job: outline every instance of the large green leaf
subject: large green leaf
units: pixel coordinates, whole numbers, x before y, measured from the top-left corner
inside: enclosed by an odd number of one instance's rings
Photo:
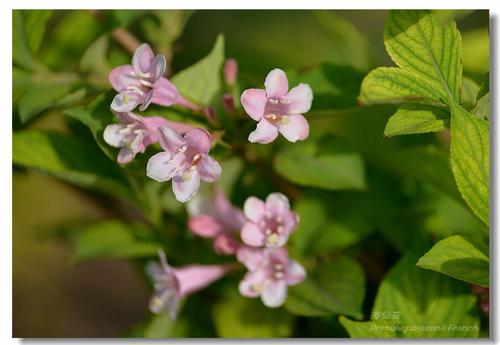
[[[278,337],[282,338],[289,337],[292,332],[293,317],[282,309],[273,309],[265,307],[260,300],[247,298],[237,295],[220,300],[213,308],[213,318],[217,332],[219,337],[230,338],[274,338]]]
[[[275,170],[281,175],[293,182],[303,186],[317,187],[332,190],[361,189],[365,189],[365,178],[364,165],[360,154],[351,150],[343,143],[338,139],[332,136],[324,136],[319,138],[310,138],[306,141],[297,143],[293,145],[287,145],[275,156],[274,166]]]
[[[287,299],[285,303],[285,308],[294,314],[305,316],[322,316],[334,314],[341,314],[350,316],[358,319],[362,317],[362,313],[361,309],[365,293],[365,280],[363,271],[359,264],[354,260],[344,256],[340,256],[323,264],[304,281],[299,285],[290,287]]]
[[[88,143],[74,136],[53,132],[46,132],[34,130],[26,130],[13,133],[13,162],[18,165],[36,169],[61,179],[80,186],[87,187],[117,196],[134,200],[124,173],[115,164],[106,158],[92,142]]]
[[[442,240],[436,244],[425,255],[421,257],[417,263],[419,267],[436,271],[467,282],[487,287],[489,286],[489,261],[487,248],[481,248],[481,246],[459,235],[455,235]]]
[[[475,310],[476,298],[469,290],[468,285],[437,273],[421,269],[415,265],[417,259],[422,253],[421,248],[413,248],[394,266],[382,282],[379,288],[371,315],[371,321],[355,322],[341,317],[340,321],[352,337],[371,338],[383,338],[394,337],[417,338],[477,337],[479,333],[479,318]]]
[[[80,262],[93,259],[118,258],[153,257],[158,254],[159,245],[151,240],[146,227],[117,221],[106,221],[89,225],[81,228],[75,242],[75,251],[73,258],[73,262]]]
[[[371,72],[364,80],[361,89],[360,100],[365,103],[400,101],[407,102],[412,100],[446,106],[449,96],[460,102],[460,90],[462,83],[461,48],[462,50],[461,39],[455,23],[451,21],[443,25],[437,23],[432,15],[428,11],[416,10],[390,11],[384,32],[384,41],[387,52],[399,68],[379,68]]]
[[[488,28],[477,28],[479,29],[468,30],[463,33],[463,65],[466,72],[481,74],[488,72],[490,63],[489,54],[489,48],[490,44]]]
[[[193,65],[177,73],[171,80],[177,87],[182,95],[194,102],[201,105],[206,106],[210,105],[220,90],[221,86],[222,70],[222,66],[224,62],[224,35],[219,35],[210,53],[205,57]]]
[[[451,101],[450,106],[452,115],[451,130],[452,139],[451,144],[451,164],[457,185],[464,199],[477,216],[485,223],[489,225],[489,123],[471,114],[453,101]]]

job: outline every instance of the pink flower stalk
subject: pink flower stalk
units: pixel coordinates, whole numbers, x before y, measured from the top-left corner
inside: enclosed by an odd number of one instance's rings
[[[172,179],[172,183],[173,191],[178,201],[185,202],[189,200],[197,193],[200,183],[200,179],[206,182],[214,182],[219,179],[222,169],[218,162],[208,155],[211,144],[211,139],[210,135],[206,130],[199,128],[195,128],[190,130],[182,136],[174,129],[167,127],[158,127],[159,142],[164,151],[156,154],[150,158],[147,164],[147,176],[159,182],[164,182]]]
[[[225,81],[227,85],[232,86],[235,84],[237,76],[238,70],[238,66],[236,60],[232,58],[230,58],[226,60],[224,67],[224,75]]]
[[[167,79],[163,77],[166,67],[166,61],[163,55],[155,55],[149,45],[145,43],[138,47],[133,56],[131,65],[123,65],[112,69],[109,75],[109,80],[114,89],[119,93],[112,101],[111,107],[114,111],[123,112],[128,112],[134,110],[138,105],[142,112],[152,103],[164,106],[179,105],[195,110],[200,108],[193,104],[182,97],[175,86]]]
[[[183,298],[200,290],[208,286],[225,275],[230,269],[230,265],[198,265],[194,264],[185,266],[178,268],[171,267],[167,262],[164,252],[159,251],[160,263],[152,262],[147,265],[146,270],[153,281],[154,285],[154,293],[150,300],[149,307],[152,313],[158,314],[167,311],[171,319],[175,321],[177,314],[179,301]]]
[[[240,243],[239,239],[241,230],[246,221],[245,217],[242,210],[233,206],[221,190],[218,190],[211,202],[201,206],[201,214],[191,217],[188,222],[189,229],[195,234],[205,238],[214,238],[214,250],[219,254],[235,254],[236,250],[240,247]]]
[[[288,91],[288,81],[285,73],[281,70],[276,68],[267,75],[265,82],[265,90],[259,89],[249,89],[244,91],[241,97],[241,102],[248,115],[254,120],[259,121],[256,130],[250,133],[248,140],[253,143],[258,143],[265,144],[274,141],[280,132],[287,140],[293,142],[306,139],[309,134],[309,124],[302,114],[310,110],[313,97],[312,91],[308,84],[301,84]]]
[[[249,197],[244,204],[244,211],[245,215],[248,219],[241,232],[241,238],[245,244],[256,247],[280,247],[286,244],[289,236],[297,227],[299,220],[298,214],[290,210],[289,202],[287,197],[280,193],[272,193],[267,197],[265,202],[255,197]]]
[[[130,162],[139,153],[143,153],[148,146],[158,141],[157,128],[160,126],[166,126],[174,128],[183,134],[194,127],[188,125],[169,121],[161,117],[142,117],[130,112],[114,112],[121,123],[111,124],[106,127],[103,134],[104,140],[107,144],[120,149],[117,160],[121,165]]]
[[[303,267],[297,262],[289,258],[286,248],[272,248],[260,249],[247,247],[243,247],[238,250],[237,255],[238,260],[244,264],[249,270],[244,277],[239,286],[240,293],[244,296],[254,298],[259,296],[266,307],[275,308],[280,306],[285,302],[287,295],[287,290],[289,285],[295,285],[303,281],[306,277],[306,273]]]

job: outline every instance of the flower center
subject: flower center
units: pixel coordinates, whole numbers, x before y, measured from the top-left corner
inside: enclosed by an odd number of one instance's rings
[[[274,278],[277,279],[283,279],[284,277],[284,266],[280,263],[276,263],[273,268],[274,270]]]
[[[282,217],[278,216],[277,217],[273,216],[270,212],[266,212],[265,216],[261,219],[259,225],[261,229],[264,229],[264,233],[266,237],[266,243],[271,246],[277,246],[279,243],[280,237],[283,232],[284,228],[282,224]]]

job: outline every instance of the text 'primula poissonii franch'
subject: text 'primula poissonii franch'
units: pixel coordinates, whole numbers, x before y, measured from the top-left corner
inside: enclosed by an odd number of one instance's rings
[[[288,286],[302,282],[306,276],[304,268],[296,261],[290,258],[286,245],[290,235],[295,231],[299,222],[299,215],[291,210],[288,197],[280,193],[271,193],[264,201],[250,195],[241,209],[233,205],[218,186],[211,195],[199,196],[192,200],[197,195],[201,182],[214,183],[218,181],[222,172],[221,165],[209,154],[215,139],[207,129],[169,120],[161,116],[139,116],[134,110],[145,111],[151,103],[165,107],[176,106],[206,116],[211,124],[216,116],[214,110],[193,103],[182,96],[174,84],[165,77],[166,59],[161,55],[155,55],[149,45],[145,43],[138,47],[133,56],[131,64],[116,67],[109,74],[110,83],[118,93],[114,98],[110,107],[118,122],[107,125],[103,135],[106,143],[120,149],[116,160],[121,164],[129,163],[139,154],[144,153],[147,147],[159,144],[162,150],[150,157],[145,172],[150,178],[161,183],[171,181],[172,189],[177,200],[183,203],[190,201],[188,227],[193,234],[213,240],[214,251],[219,255],[234,256],[236,263],[209,265],[192,264],[177,268],[169,265],[165,253],[159,250],[160,261],[149,263],[146,269],[154,284],[154,293],[150,301],[150,310],[154,313],[167,312],[172,319],[176,318],[179,300],[206,287],[243,264],[247,271],[239,285],[240,294],[247,297],[259,297],[266,306],[273,308],[281,306],[286,300]],[[248,137],[249,142],[264,144],[274,141],[280,132],[290,143],[306,139],[309,134],[309,125],[303,114],[309,111],[314,96],[309,85],[301,83],[290,90],[285,72],[275,67],[267,76],[264,83],[265,89],[248,89],[241,94],[241,104],[250,118],[258,122],[257,127]],[[224,78],[230,88],[236,83],[238,68],[235,59],[228,59],[224,67]],[[228,113],[235,113],[233,96],[229,93],[225,93],[221,102]]]

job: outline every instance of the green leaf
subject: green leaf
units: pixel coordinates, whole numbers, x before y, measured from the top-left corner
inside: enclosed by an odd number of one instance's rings
[[[125,176],[118,166],[106,158],[94,144],[85,142],[75,136],[58,133],[33,130],[25,130],[14,133],[13,138],[13,162],[18,165],[39,170],[53,176],[77,185],[90,188],[117,196],[133,200],[134,196],[130,190]]]
[[[361,155],[351,150],[343,143],[338,139],[332,136],[324,136],[316,139],[310,138],[306,141],[300,142],[293,145],[286,145],[276,156],[274,162],[274,167],[277,172],[284,177],[297,184],[304,186],[317,187],[332,190],[337,190],[356,189],[361,190],[365,188],[365,177],[364,166]]]
[[[451,132],[452,137],[451,144],[451,164],[457,185],[464,199],[477,216],[485,223],[489,225],[489,123],[473,115],[454,102],[452,101],[450,105],[452,115]]]
[[[109,108],[111,101],[114,96],[114,92],[109,92],[96,97],[88,107],[78,107],[66,109],[63,113],[79,121],[88,127],[102,151],[111,159],[115,160],[117,150],[109,145],[104,141],[103,134],[105,127],[114,122],[114,117]]]
[[[471,109],[471,113],[472,113],[478,117],[484,119],[489,119],[490,111],[490,105],[489,82],[489,73],[486,73],[478,91],[476,100],[475,105],[473,109]]]
[[[18,109],[21,121],[24,123],[28,121],[37,115],[48,109],[54,105],[70,92],[71,86],[66,83],[57,84],[49,82],[50,83],[45,83],[35,84],[28,89],[18,101]]]
[[[406,176],[410,176],[433,187],[433,188],[446,194],[461,202],[463,200],[453,180],[453,175],[451,169],[450,162],[446,153],[441,149],[433,145],[428,145],[422,146],[421,145],[395,150],[382,156],[384,162],[390,166],[390,168],[402,175]]]
[[[107,55],[109,44],[109,37],[106,35],[102,35],[89,46],[80,59],[79,68],[82,72],[93,73],[98,75],[107,76],[111,68],[110,67],[107,60]]]
[[[210,105],[221,88],[221,73],[224,60],[224,37],[221,33],[218,37],[210,53],[200,61],[176,74],[171,80],[177,87],[182,95],[194,102],[201,105],[206,106]]]
[[[421,269],[414,265],[422,252],[421,248],[414,247],[392,268],[380,285],[371,315],[371,321],[365,322],[356,322],[341,318],[340,322],[346,329],[351,337],[374,338],[402,337],[407,338],[440,338],[463,337],[477,337],[479,333],[479,318],[476,311],[476,297],[470,293],[468,285],[437,273]]]
[[[344,256],[340,256],[328,262],[320,265],[316,271],[311,274],[305,281],[295,286],[289,287],[288,297],[284,305],[287,310],[296,315],[309,316],[322,316],[334,314],[341,314],[351,316],[358,319],[362,317],[362,313],[361,309],[365,293],[365,280],[363,271],[359,264],[354,260]]]
[[[219,337],[230,338],[284,338],[291,336],[293,318],[290,314],[281,309],[273,309],[265,307],[260,300],[247,298],[237,295],[226,298],[218,302],[213,309],[213,317],[216,329]]]
[[[460,102],[460,90],[462,82],[461,49],[461,39],[455,23],[451,21],[444,25],[440,25],[428,11],[418,10],[399,10],[390,12],[384,31],[384,41],[387,52],[399,68],[378,68],[368,74],[362,84],[360,96],[360,101],[367,104],[382,102],[404,102],[415,101],[445,107],[450,96]]]
[[[154,257],[158,254],[159,245],[151,240],[148,235],[147,229],[143,226],[111,220],[89,225],[81,228],[80,233],[75,242],[75,252],[73,256],[73,261],[78,263],[92,259],[115,258],[120,258]]]
[[[417,266],[427,269],[436,271],[450,276],[454,278],[485,287],[489,287],[489,259],[487,250],[459,235],[455,235],[442,240],[436,244],[423,256],[417,261]]]
[[[307,196],[302,198],[294,205],[294,210],[300,215],[300,222],[298,227],[294,234],[290,239],[290,243],[294,254],[299,256],[318,255],[325,254],[347,248],[357,243],[371,233],[372,228],[369,227],[357,217],[356,221],[349,220],[348,215],[344,213],[340,215],[337,208],[328,201],[317,197],[311,197]]]
[[[314,101],[312,105],[312,111],[322,109],[339,109],[355,107],[357,104],[357,100],[363,75],[358,71],[352,67],[328,63],[324,63],[318,67],[299,74],[298,70],[290,70],[286,72],[290,87],[292,87],[301,83],[306,83],[312,86],[314,90]]]
[[[479,89],[479,85],[476,82],[469,78],[465,77],[463,77],[462,87],[461,92],[461,104],[465,109],[469,110],[473,108],[476,103],[476,101]]]
[[[39,70],[44,68],[39,62],[35,60],[34,55],[38,50],[42,41],[45,30],[46,22],[53,11],[47,10],[13,10],[13,63],[18,66],[28,70]]]
[[[420,133],[435,132],[443,130],[449,127],[449,121],[450,117],[449,113],[442,109],[428,105],[407,104],[400,107],[396,113],[389,118],[384,131],[384,136],[391,136],[407,134],[415,134]]]

